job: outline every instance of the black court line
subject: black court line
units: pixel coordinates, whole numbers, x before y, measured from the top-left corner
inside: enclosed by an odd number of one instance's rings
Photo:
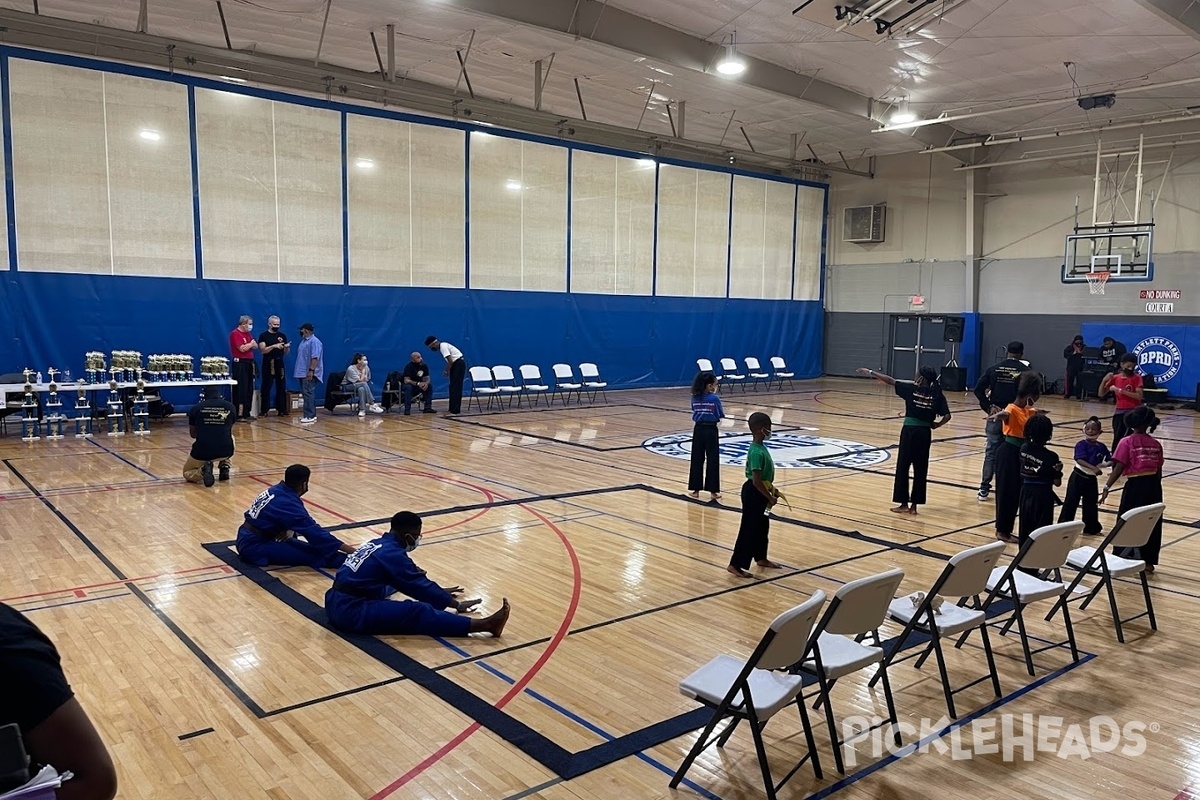
[[[205,734],[214,732],[215,728],[210,727],[177,736],[178,741],[185,741]]]

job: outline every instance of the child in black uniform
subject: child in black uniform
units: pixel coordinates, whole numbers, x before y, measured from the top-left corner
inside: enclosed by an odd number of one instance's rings
[[[1047,416],[1035,415],[1025,423],[1024,433],[1026,441],[1021,448],[1019,459],[1021,476],[1019,528],[1018,545],[1024,546],[1032,532],[1054,522],[1055,487],[1061,485],[1063,465],[1058,455],[1046,447],[1052,436],[1053,424]]]

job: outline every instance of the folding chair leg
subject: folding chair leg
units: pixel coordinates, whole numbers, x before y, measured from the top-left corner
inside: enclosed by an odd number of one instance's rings
[[[1064,616],[1064,621],[1071,651],[1074,662],[1078,662],[1080,659],[1072,622],[1070,616],[1068,607],[1064,606],[1063,612]]]
[[[889,712],[889,719],[895,743],[898,747],[902,745],[901,733],[898,724],[898,716],[895,705],[892,691],[886,668],[882,668],[881,672],[886,704]],[[946,677],[943,669],[943,680],[945,683]]]
[[[1144,569],[1140,574],[1148,618],[1152,630],[1158,630],[1154,613],[1151,596],[1150,588],[1148,583],[1147,574]]]
[[[994,654],[991,644],[986,624],[982,624],[980,628],[982,640],[993,686],[995,697],[1000,698],[1002,695]]]
[[[761,728],[752,717],[749,722],[764,782],[764,786],[768,800],[776,800],[777,797],[764,743],[762,739]],[[752,708],[749,713],[753,713]]]
[[[741,720],[742,719],[736,716],[719,737],[716,742],[717,747],[724,747]]]
[[[1124,644],[1125,640],[1123,634],[1122,622],[1118,607],[1114,588],[1112,582],[1106,574],[1104,581],[1106,588],[1118,642]]]
[[[1018,601],[1015,607],[1014,614],[1015,620],[1018,626],[1026,665],[1028,673],[1031,677],[1035,675],[1031,649],[1029,643],[1028,635],[1023,617],[1023,607]],[[1068,609],[1064,606],[1063,612],[1065,616],[1069,614]],[[1009,619],[1008,625],[1011,626],[1013,620]]]
[[[815,777],[818,779],[823,779],[823,771],[820,765],[818,752],[810,719],[804,704],[802,698],[798,698],[798,706],[809,754],[812,760]]]
[[[818,679],[824,706],[826,722],[829,734],[835,762],[835,766],[839,774],[845,775],[844,763],[841,751],[842,743],[836,732],[836,724],[829,695],[833,684],[827,682],[822,673],[818,675]]]
[[[931,641],[922,654],[918,658],[914,665],[914,669],[920,669],[931,653],[934,646],[934,640],[936,637],[936,633],[931,637]]]
[[[1085,610],[1097,596],[1109,577],[1106,575],[1101,577],[1096,586],[1090,591],[1088,595],[1080,605],[1080,610]]]
[[[676,788],[701,752],[710,744],[709,737],[722,717],[723,708],[715,711],[709,722],[705,727],[673,777],[669,784],[670,788]]]
[[[944,694],[949,715],[953,719],[957,719],[956,711],[953,699],[953,692],[951,688],[948,673],[940,643],[940,638],[934,630],[932,646],[935,653],[938,667],[942,682]]]

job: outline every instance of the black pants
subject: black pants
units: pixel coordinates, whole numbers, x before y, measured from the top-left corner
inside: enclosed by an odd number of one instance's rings
[[[264,416],[271,407],[272,388],[274,391],[276,400],[275,407],[280,417],[289,414],[286,386],[286,379],[283,358],[263,358],[263,372],[260,390],[260,415]]]
[[[1018,540],[1019,546],[1023,546],[1033,532],[1054,522],[1054,508],[1055,496],[1053,487],[1049,484],[1024,482],[1020,488],[1019,501],[1020,514]]]
[[[1112,421],[1113,431],[1113,437],[1111,451],[1115,453],[1118,443],[1130,432],[1126,423],[1126,414],[1133,409],[1115,411]]]
[[[1000,445],[996,458],[995,479],[996,531],[1003,534],[1012,534],[1020,503],[1021,477],[1020,472],[1019,447],[1006,440]]]
[[[1162,502],[1163,496],[1161,475],[1148,475],[1129,478],[1126,483],[1122,495],[1118,513],[1122,514],[1132,509]],[[1162,522],[1161,518],[1154,528],[1146,545],[1140,548],[1119,548],[1115,554],[1122,557],[1140,559],[1152,566],[1157,566],[1162,545]]]
[[[1061,523],[1074,521],[1077,509],[1082,503],[1082,517],[1084,524],[1084,533],[1090,535],[1099,534],[1102,530],[1098,515],[1098,476],[1084,474],[1074,468],[1070,476],[1064,501],[1057,522]]]
[[[233,404],[236,412],[244,419],[250,418],[253,399],[255,368],[255,362],[251,359],[234,359],[232,365],[232,377],[236,382],[233,393]]]
[[[742,515],[730,565],[748,571],[752,561],[761,561],[767,558],[770,517],[765,514],[767,507],[767,498],[755,488],[752,480],[746,480],[741,489]]]
[[[1081,400],[1084,399],[1084,383],[1081,377],[1082,370],[1076,370],[1068,369],[1065,376],[1064,397],[1076,397]]]
[[[465,377],[467,369],[465,359],[460,358],[453,361],[450,368],[449,377],[449,413],[456,414],[461,413],[461,404]]]
[[[692,441],[690,468],[688,487],[689,491],[698,492],[702,488],[711,493],[720,493],[719,435],[718,427],[715,422],[701,422],[695,424]],[[707,474],[704,468],[707,459]]]
[[[900,504],[911,503],[915,506],[926,502],[927,479],[932,431],[930,427],[911,425],[904,425],[901,430],[897,455],[893,494],[893,502]],[[910,493],[909,480],[910,467],[912,471],[912,487]]]

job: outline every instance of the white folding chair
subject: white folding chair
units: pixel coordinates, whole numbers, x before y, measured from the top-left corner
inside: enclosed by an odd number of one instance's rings
[[[564,405],[569,404],[569,398],[573,391],[581,404],[582,400],[582,394],[583,384],[576,380],[571,366],[564,363],[553,364],[552,368],[555,378],[555,392],[563,399]]]
[[[885,654],[877,631],[887,615],[891,602],[905,574],[898,568],[844,584],[836,593],[812,634],[809,657],[797,665],[800,671],[816,675],[819,689],[805,698],[818,697],[815,708],[823,704],[836,766],[840,774],[846,774],[840,748],[848,742],[838,735],[832,707],[831,690],[839,679],[872,665],[879,664],[878,676],[882,678],[888,717],[881,723],[857,734],[860,735],[885,726],[891,727],[896,745],[902,744],[897,715],[885,663]],[[873,645],[862,644],[864,638],[873,641]]]
[[[1000,629],[1001,635],[1006,635],[1014,623],[1018,626],[1027,670],[1031,676],[1035,675],[1033,660],[1034,654],[1061,647],[1064,642],[1055,642],[1037,649],[1031,649],[1023,612],[1027,605],[1051,598],[1059,599],[1066,593],[1066,586],[1060,581],[1048,579],[1063,566],[1075,540],[1082,532],[1085,523],[1077,521],[1045,526],[1034,531],[1009,565],[993,567],[986,584],[988,595],[977,609],[985,612],[994,601],[1001,599],[1010,601],[1014,607]],[[1062,605],[1064,623],[1073,660],[1078,662],[1079,654],[1067,603]],[[955,646],[960,648],[969,635],[969,631],[960,637]],[[1000,625],[1000,619],[985,624]]]
[[[696,361],[699,372],[715,372],[713,364],[711,360],[704,358],[698,358]]]
[[[582,385],[582,390],[590,392],[590,400],[593,404],[597,393],[603,394],[605,403],[607,403],[607,397],[606,392],[607,382],[601,380],[597,365],[593,363],[581,363],[579,366]]]
[[[772,381],[778,381],[780,390],[783,390],[783,382],[786,380],[793,389],[794,387],[794,372],[789,371],[785,361],[782,357],[775,356],[770,358],[770,362],[772,367]]]
[[[739,368],[733,358],[721,358],[720,362],[722,373],[722,380],[728,383],[739,385],[745,390],[746,375],[738,370]]]
[[[744,359],[746,366],[746,374],[748,379],[752,382],[756,392],[758,383],[762,382],[770,388],[770,374],[764,371],[756,357],[747,357]]]
[[[1120,548],[1139,548],[1144,546],[1165,514],[1165,504],[1160,503],[1131,509],[1120,516],[1117,523],[1102,543],[1095,547],[1083,546],[1071,550],[1066,559],[1067,564],[1079,572],[1046,618],[1051,620],[1061,605],[1074,599],[1076,589],[1082,580],[1089,576],[1099,577],[1099,581],[1079,606],[1085,610],[1102,588],[1106,588],[1118,641],[1124,644],[1123,625],[1147,615],[1152,631],[1157,629],[1144,560],[1124,558],[1114,554]],[[1145,602],[1146,611],[1124,619],[1120,618],[1113,579],[1126,577],[1139,574]]]
[[[681,681],[680,692],[712,709],[714,713],[670,782],[672,790],[677,787],[698,755],[714,743],[722,748],[740,721],[748,720],[768,799],[775,800],[776,793],[810,757],[817,779],[822,776],[811,725],[802,697],[803,675],[788,673],[789,668],[803,660],[809,652],[812,629],[827,596],[819,589],[805,602],[781,614],[774,620],[749,658],[744,661],[727,655],[719,655]],[[778,784],[773,781],[762,736],[763,729],[772,716],[793,703],[797,707],[807,742],[807,753]],[[725,718],[732,720],[719,735],[713,736],[714,729]]]
[[[996,697],[1001,697],[1001,689],[986,624],[986,612],[962,605],[969,598],[978,604],[979,596],[985,592],[988,577],[1005,550],[1004,542],[994,542],[960,552],[951,558],[926,594],[920,592],[893,600],[888,609],[889,618],[905,625],[903,632],[895,640],[880,669],[917,657],[915,668],[919,670],[932,651],[936,656],[948,711],[951,717],[957,719],[953,696],[990,678]],[[942,647],[942,640],[976,629],[980,630],[989,671],[987,675],[955,689],[951,687]],[[909,637],[913,634],[929,636],[929,644],[922,650],[914,646],[903,656]],[[878,673],[868,684],[872,687],[882,676]],[[957,604],[942,601],[956,599]]]
[[[531,405],[535,405],[539,402],[542,395],[547,395],[548,406],[552,400],[552,395],[549,396],[550,386],[544,383],[540,372],[540,368],[535,365],[524,364],[519,367],[519,371],[521,378],[521,387],[524,393],[532,396]]]
[[[473,400],[481,412],[483,410],[480,398],[486,397],[488,401],[488,409],[490,410],[493,399],[499,395],[499,389],[495,386],[491,369],[485,366],[472,366],[468,369],[471,380],[471,391],[468,401],[468,411]]]
[[[519,407],[521,403],[522,386],[516,382],[515,376],[511,367],[506,365],[492,366],[492,372],[494,383],[502,402],[506,395],[509,399],[508,407],[511,407],[512,398],[517,397]]]

